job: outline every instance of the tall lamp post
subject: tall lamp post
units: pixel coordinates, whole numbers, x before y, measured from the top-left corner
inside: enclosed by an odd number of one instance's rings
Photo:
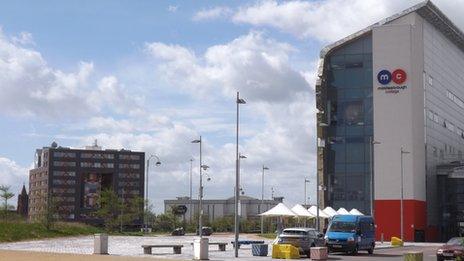
[[[243,188],[241,184],[242,184],[241,181],[241,160],[243,159],[247,159],[247,156],[243,155],[244,154],[239,153],[239,176],[240,180],[239,178],[239,183],[241,187],[240,188],[240,189],[243,193]]]
[[[200,238],[202,238],[202,222],[203,206],[202,202],[203,196],[202,174],[202,166],[203,168],[202,161],[202,139],[201,134],[199,138],[200,139],[194,140],[190,143],[198,143],[199,145],[199,176],[200,180],[199,185],[199,220],[198,229]]]
[[[373,166],[374,162],[373,163],[374,155],[374,146],[382,143],[379,142],[374,140],[372,136],[371,135],[369,139],[370,149],[370,198],[371,204],[370,208],[371,216],[374,217],[374,202],[375,198],[374,191],[374,170]]]
[[[305,184],[310,183],[310,180],[306,178],[304,180],[304,204],[306,209],[307,205],[307,187],[306,189],[307,185]]]
[[[261,204],[261,208],[260,206],[261,211],[263,211],[264,205],[264,174],[265,170],[269,170],[269,168],[263,165],[262,168],[262,183]],[[264,218],[261,214],[261,234],[264,234]]]
[[[146,166],[145,189],[145,212],[144,219],[145,217],[144,224],[144,232],[148,232],[148,200],[149,196],[148,191],[149,185],[148,187],[149,177],[149,172],[150,160],[155,157],[156,161],[155,165],[157,166],[161,165],[161,162],[158,156],[151,154],[153,155],[150,155],[146,162]]]
[[[192,218],[192,198],[193,194],[192,183],[192,175],[193,163],[193,159],[190,159],[190,163],[189,180],[189,202],[190,202],[189,206],[189,210],[190,214],[189,221],[191,224]]]
[[[237,92],[236,103],[236,171],[235,192],[235,217],[234,215],[235,223],[235,249],[234,247],[235,253],[235,257],[238,257],[238,251],[239,229],[239,219],[238,210],[240,185],[239,183],[240,179],[239,174],[239,154],[238,150],[239,140],[239,105],[242,104],[246,104],[246,101],[244,99],[240,98],[239,92]]]
[[[403,210],[404,192],[404,186],[403,181],[404,183],[403,177],[404,179],[403,160],[403,155],[405,154],[409,154],[410,152],[404,150],[402,146],[401,148],[401,192],[400,211],[400,226],[401,226],[400,230],[401,240],[405,241],[404,240],[404,215]]]

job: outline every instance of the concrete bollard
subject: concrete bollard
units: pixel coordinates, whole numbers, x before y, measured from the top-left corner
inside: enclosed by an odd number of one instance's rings
[[[422,261],[423,259],[423,252],[417,251],[419,252],[409,252],[404,254],[404,261]]]
[[[109,254],[108,253],[108,235],[103,233],[101,234],[94,234],[94,254],[105,255]]]
[[[207,238],[197,238],[199,239],[194,239],[193,246],[194,258],[192,259],[197,260],[208,260],[209,243],[209,239]]]
[[[327,247],[311,247],[310,250],[310,256],[311,260],[327,260],[328,258],[328,251]]]

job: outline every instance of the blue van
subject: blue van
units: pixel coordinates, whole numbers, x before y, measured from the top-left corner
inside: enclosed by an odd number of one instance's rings
[[[347,252],[356,255],[359,250],[367,250],[369,254],[373,253],[375,246],[375,230],[374,219],[370,216],[342,215],[335,215],[331,220],[326,233],[325,238],[329,252]]]

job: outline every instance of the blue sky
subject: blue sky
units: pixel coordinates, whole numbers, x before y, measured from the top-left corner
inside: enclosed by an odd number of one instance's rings
[[[158,212],[162,210],[162,200],[187,194],[189,158],[197,158],[197,148],[189,143],[200,134],[205,138],[205,159],[211,167],[212,181],[206,187],[206,198],[230,197],[233,191],[234,155],[235,93],[238,89],[249,103],[242,107],[240,150],[248,157],[242,165],[243,186],[247,195],[260,197],[260,168],[264,164],[270,167],[265,193],[269,198],[271,187],[290,204],[304,201],[302,179],[309,177],[314,188],[315,160],[315,110],[313,88],[319,51],[325,45],[418,2],[404,1],[321,0],[317,1],[144,1],[12,1],[2,3],[0,10],[0,122],[0,183],[12,185],[15,193],[27,179],[35,148],[49,145],[54,140],[63,146],[82,147],[97,139],[104,148],[124,148],[156,153],[164,162],[151,173],[150,196]],[[462,0],[436,3],[459,25],[463,24],[454,5],[464,5]],[[314,190],[308,188],[310,200],[314,202]],[[173,190],[172,181],[180,186]]]

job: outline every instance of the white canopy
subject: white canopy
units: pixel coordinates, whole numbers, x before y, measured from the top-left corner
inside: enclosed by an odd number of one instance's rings
[[[350,215],[350,214],[346,209],[342,207],[343,208],[339,208],[337,211],[338,214],[343,215]]]
[[[316,217],[317,217],[317,207],[315,206],[311,206],[308,210],[310,213]],[[323,211],[319,209],[319,217],[324,218],[330,218],[330,216]]]
[[[282,217],[289,216],[297,216],[297,214],[295,213],[282,203],[279,203],[279,204],[267,211],[258,215],[263,216],[272,216],[276,217],[278,216]]]
[[[352,215],[365,215],[362,213],[358,210],[354,208],[348,212]]]
[[[323,211],[331,217],[332,217],[338,214],[337,211],[335,211],[332,207],[328,206],[329,207],[326,207]]]
[[[313,215],[305,208],[301,205],[300,204],[296,204],[291,210],[292,211],[298,215],[300,217],[315,217],[315,215]]]

